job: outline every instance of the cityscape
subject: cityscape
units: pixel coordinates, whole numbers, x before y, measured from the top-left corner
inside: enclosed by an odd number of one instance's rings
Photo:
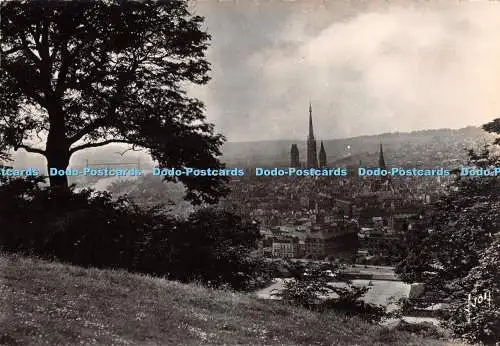
[[[319,260],[341,260],[350,263],[381,265],[395,265],[399,260],[395,244],[400,240],[400,236],[412,227],[412,223],[444,192],[447,185],[453,178],[449,176],[425,177],[412,176],[406,177],[381,176],[377,177],[361,177],[354,173],[346,176],[314,177],[260,177],[250,176],[234,178],[230,180],[231,194],[222,204],[237,208],[249,214],[259,223],[261,232],[264,238],[260,244],[260,250],[262,254],[271,258],[297,258]],[[295,143],[291,145],[289,167],[302,168],[329,168],[325,146],[321,141],[319,154],[314,134],[312,106],[310,103],[306,152],[301,155]],[[377,168],[384,170],[388,169],[382,143],[379,143]],[[343,164],[335,167],[355,172],[356,166]]]
[[[476,2],[355,0],[229,1],[176,0],[166,1],[7,1],[0,3],[0,301],[0,345],[390,345],[397,346],[500,345],[500,63],[500,8],[495,1]]]

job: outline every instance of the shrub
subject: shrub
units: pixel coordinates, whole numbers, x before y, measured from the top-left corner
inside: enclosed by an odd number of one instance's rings
[[[500,274],[498,268],[500,261],[500,246],[497,237],[500,226],[500,180],[498,176],[471,177],[457,176],[447,193],[422,215],[405,238],[407,257],[397,265],[396,271],[402,279],[408,282],[421,282],[426,284],[426,297],[434,296],[450,304],[450,310],[448,324],[456,335],[469,341],[490,344],[500,339]],[[479,153],[469,149],[468,165],[484,169],[500,166],[500,157],[497,152],[498,147],[485,145]],[[488,292],[491,296],[491,302],[473,307],[471,313],[467,313],[469,294],[476,297]],[[500,119],[496,119],[482,127],[487,131],[500,134]],[[494,145],[500,144],[500,138],[496,138]]]
[[[197,211],[190,216],[188,220],[181,223],[179,231],[171,232],[171,259],[169,272],[171,276],[182,281],[200,280],[208,283],[213,286],[218,286],[228,282],[234,289],[244,289],[250,282],[263,273],[264,267],[260,259],[251,256],[251,251],[257,248],[257,241],[260,236],[257,226],[250,220],[227,211],[209,208]]]
[[[321,311],[335,310],[351,316],[356,315],[370,321],[380,321],[385,314],[385,310],[383,307],[365,303],[359,300],[369,289],[368,287],[357,287],[352,285],[341,273],[342,268],[338,265],[332,264],[321,264],[311,263],[305,264],[292,264],[290,269],[292,273],[293,279],[284,282],[284,289],[280,292],[274,292],[273,295],[281,297],[285,303],[301,306],[309,309]],[[338,297],[331,298],[332,293]],[[339,281],[343,285],[338,285]]]
[[[473,268],[465,278],[458,284],[471,295],[471,304],[469,304],[468,294],[463,296],[462,299],[453,302],[453,313],[447,324],[456,334],[471,342],[477,342],[481,341],[487,344],[492,344],[500,339],[500,271],[498,266],[500,262],[500,240],[496,239],[484,252],[481,257],[479,265]],[[475,303],[472,297],[478,297],[479,296],[488,298],[481,303]]]
[[[0,236],[0,249],[4,251],[32,254],[42,257],[56,259],[78,265],[105,268],[120,268],[162,276],[185,282],[196,280],[215,286],[227,285],[238,290],[260,284],[267,279],[265,267],[260,259],[249,255],[255,249],[259,235],[257,227],[249,220],[228,211],[213,209],[202,209],[193,214],[186,220],[178,220],[161,212],[161,207],[141,208],[126,198],[112,199],[109,193],[86,190],[75,192],[74,187],[66,191],[41,186],[42,178],[4,180],[0,187],[0,222],[2,229]]]

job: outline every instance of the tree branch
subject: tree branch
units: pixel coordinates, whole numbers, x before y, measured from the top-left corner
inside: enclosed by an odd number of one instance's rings
[[[27,41],[26,36],[22,33],[20,34],[24,52],[30,57],[32,58],[32,59],[38,67],[40,67],[42,62],[41,63],[41,59],[36,56],[30,48]]]
[[[132,144],[132,148],[127,149],[122,152],[114,152],[120,154],[122,156],[129,151],[140,151],[140,149],[137,149],[135,146],[135,144]]]
[[[106,122],[108,119],[108,117],[104,117],[96,120],[86,126],[70,138],[69,139],[69,143],[74,143],[79,140],[86,135],[106,124]]]
[[[90,148],[103,146],[108,144],[117,143],[122,143],[134,145],[138,145],[137,142],[132,141],[128,140],[110,139],[112,140],[107,140],[99,142],[89,143],[83,144],[70,149],[70,154],[72,154],[77,151]]]
[[[83,43],[79,45],[71,52],[68,51],[66,45],[61,51],[61,59],[62,61],[57,82],[56,84],[55,93],[57,97],[61,97],[61,96],[66,88],[66,81],[67,75],[70,65],[75,58],[77,56],[81,49],[83,49],[84,44]]]
[[[37,50],[40,56],[41,59],[42,57],[42,48],[38,38],[40,38],[39,27],[37,23],[37,28],[35,32],[31,26],[28,26],[28,30],[31,34]]]
[[[30,97],[43,107],[46,107],[46,103],[45,98],[40,95],[35,88],[39,86],[35,84],[39,76],[36,76],[36,78],[32,78],[29,80],[23,75],[19,77],[18,75],[18,71],[16,70],[16,66],[14,66],[5,62],[2,66],[15,80],[24,94],[29,97]]]
[[[22,144],[15,147],[15,150],[17,150],[20,148],[24,149],[28,152],[40,154],[45,156],[46,155],[46,151],[41,149],[35,148],[33,148],[29,146]]]
[[[14,53],[23,49],[22,47],[16,46],[14,47],[13,47],[5,51],[1,51],[2,55],[7,55],[13,53]]]
[[[102,126],[104,126],[114,117],[117,106],[118,107],[119,103],[123,97],[123,91],[126,85],[133,79],[131,78],[121,78],[118,83],[116,92],[113,96],[110,101],[110,105],[106,116],[100,118],[89,124],[82,129],[69,139],[69,143],[74,143],[79,140],[84,136],[91,132],[96,130]],[[130,72],[131,74],[137,68],[137,64],[134,63],[134,65]]]

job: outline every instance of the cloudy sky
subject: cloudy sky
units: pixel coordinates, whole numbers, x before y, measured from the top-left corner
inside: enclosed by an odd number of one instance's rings
[[[208,119],[232,141],[283,139],[304,139],[307,134],[308,102],[312,102],[316,138],[327,139],[390,132],[449,127],[458,128],[470,125],[480,125],[500,115],[500,2],[417,1],[303,0],[224,1],[198,0],[191,2],[193,12],[206,17],[206,29],[212,36],[212,45],[207,55],[212,64],[212,81],[205,87],[192,92],[206,103]]]

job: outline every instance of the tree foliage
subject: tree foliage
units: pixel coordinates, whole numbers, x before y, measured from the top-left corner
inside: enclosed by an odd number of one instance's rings
[[[340,311],[348,315],[355,315],[363,317],[371,321],[379,321],[385,314],[385,308],[365,303],[360,300],[370,288],[354,286],[342,273],[343,269],[340,265],[311,263],[307,264],[295,263],[291,263],[289,269],[292,275],[291,279],[284,282],[284,286],[283,290],[271,294],[281,298],[286,303],[301,306],[310,309],[322,311],[335,310]]]
[[[171,242],[173,246],[170,250],[171,259],[170,266],[170,271],[174,277],[182,281],[200,280],[216,287],[231,281],[232,288],[245,289],[253,280],[252,275],[258,276],[262,263],[250,254],[257,249],[257,240],[261,238],[257,225],[248,218],[223,210],[209,208],[196,211],[182,224],[182,228],[177,232],[171,233]]]
[[[66,169],[72,154],[77,151],[110,143],[123,143],[148,149],[151,155],[161,164],[169,167],[218,168],[221,164],[218,159],[224,137],[214,133],[214,126],[205,120],[203,103],[189,96],[187,90],[190,85],[202,85],[208,82],[209,64],[204,57],[210,36],[201,29],[203,18],[189,14],[186,2],[179,0],[138,2],[113,0],[79,2],[57,1],[9,1],[1,4],[1,38],[2,116],[0,120],[0,138],[9,148],[25,150],[44,155],[50,168]],[[226,191],[221,177],[205,177],[201,179],[180,177],[188,187],[187,198],[196,202],[206,201],[213,202]],[[67,186],[67,177],[50,177],[52,186]],[[34,144],[37,136],[45,143],[45,147],[39,147]]]
[[[403,279],[411,282],[418,281],[426,283],[429,291],[450,302],[453,308],[450,324],[456,333],[472,341],[490,342],[496,337],[500,337],[500,327],[497,314],[493,312],[499,310],[498,294],[500,286],[497,267],[500,262],[497,239],[500,229],[500,180],[499,176],[465,177],[458,176],[447,195],[437,202],[411,230],[412,234],[407,243],[408,255],[397,267],[397,271]],[[469,166],[486,169],[500,167],[500,161],[494,146],[486,146],[479,153],[469,149]],[[474,311],[475,318],[472,322],[465,318],[464,307],[468,300],[468,295],[480,294],[488,290],[497,296],[489,309],[485,308]],[[486,131],[500,133],[499,118],[483,126]]]
[[[457,334],[470,341],[476,342],[480,341],[492,345],[500,339],[500,271],[499,267],[500,259],[500,238],[494,240],[492,244],[486,248],[482,254],[478,265],[471,269],[465,277],[457,281],[457,286],[469,289],[470,298],[454,300],[451,305],[452,309],[455,313],[451,317],[448,324]],[[480,304],[476,299],[481,296],[483,300]]]
[[[196,281],[213,286],[228,286],[234,289],[243,290],[259,284],[264,268],[260,259],[252,256],[260,236],[256,225],[245,217],[224,210],[214,209],[201,209],[186,219],[178,219],[163,213],[160,207],[142,208],[126,198],[112,199],[111,194],[89,190],[73,191],[72,185],[64,197],[67,203],[61,204],[60,189],[42,186],[43,177],[9,179],[0,176],[0,251],[29,254],[87,267],[112,268],[122,268],[130,271],[146,273],[184,282]]]

